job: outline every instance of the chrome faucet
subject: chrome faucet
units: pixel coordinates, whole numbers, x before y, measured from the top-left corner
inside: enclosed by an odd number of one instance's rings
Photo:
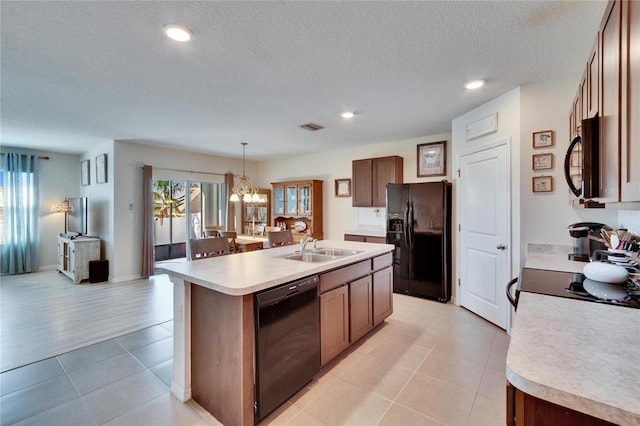
[[[307,244],[307,243],[312,242],[313,244],[313,248],[315,251],[316,247],[317,239],[315,239],[311,236],[310,235],[306,235],[301,238],[300,243],[300,251],[304,251]]]

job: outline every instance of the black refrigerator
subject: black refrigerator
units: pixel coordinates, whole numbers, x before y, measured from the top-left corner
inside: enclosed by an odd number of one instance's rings
[[[451,202],[452,186],[450,182],[445,180],[438,182],[403,184],[386,184],[387,200],[386,208],[387,214],[387,243],[395,245],[393,257],[393,292],[433,299],[445,303],[451,299]]]

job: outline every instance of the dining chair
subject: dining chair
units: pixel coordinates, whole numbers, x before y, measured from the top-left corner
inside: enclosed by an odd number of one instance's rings
[[[237,236],[237,232],[235,231],[219,231],[218,233],[220,237],[225,238],[227,238],[229,245],[229,249],[231,253],[237,253],[238,251],[238,247],[236,241]]]
[[[205,237],[216,237],[220,236],[218,235],[219,231],[223,231],[224,230],[224,226],[218,225],[209,225],[204,227],[203,233]]]
[[[227,238],[217,237],[210,237],[212,238],[193,239],[189,239],[190,247],[191,260],[198,260],[210,257],[220,256],[229,254],[229,244]]]
[[[267,236],[269,247],[281,246],[294,244],[293,237],[290,229],[283,231],[271,231],[267,232]]]
[[[254,235],[258,235],[261,236],[265,235],[265,225],[257,225],[256,227],[255,225]]]

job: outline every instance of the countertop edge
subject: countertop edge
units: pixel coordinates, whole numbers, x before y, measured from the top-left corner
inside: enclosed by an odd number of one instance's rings
[[[640,417],[636,414],[620,408],[586,398],[538,383],[527,379],[521,376],[510,368],[509,361],[507,357],[506,374],[507,380],[515,387],[525,393],[548,402],[604,420],[617,424],[634,425],[640,425]]]
[[[211,271],[222,268],[219,262],[224,262],[230,260],[236,263],[239,259],[246,259],[246,264],[236,265],[234,267],[242,266],[248,270],[253,266],[252,260],[270,263],[281,262],[294,262],[273,266],[285,272],[274,272],[269,276],[263,273],[258,280],[254,277],[247,277],[248,285],[230,286],[224,285],[224,281],[230,282],[243,279],[242,274],[223,273],[223,278],[219,278],[220,282],[216,282],[207,269],[203,267],[208,259],[189,262],[195,265],[181,264],[174,264],[158,268],[164,273],[191,283],[231,296],[242,296],[254,293],[312,275],[318,274],[392,252],[393,245],[385,244],[323,240],[317,248],[330,247],[360,249],[361,253],[343,257],[327,262],[301,262],[292,260],[278,259],[279,255],[298,250],[298,245],[285,246],[251,252],[210,258],[212,266]],[[184,272],[193,269],[193,273]],[[235,256],[247,256],[244,258],[240,258]]]
[[[629,400],[618,399],[615,392],[612,394],[605,390],[602,399],[597,397],[598,392],[589,392],[588,382],[598,388],[598,379],[612,377],[611,388],[620,390],[621,385],[614,376],[609,376],[604,368],[599,375],[586,365],[595,366],[592,362],[598,358],[594,351],[598,345],[588,344],[581,355],[585,362],[562,352],[565,339],[574,340],[565,347],[575,347],[580,338],[572,335],[570,331],[560,329],[556,332],[546,321],[556,324],[564,314],[553,313],[548,309],[563,307],[562,311],[574,315],[583,322],[594,316],[587,313],[593,309],[597,318],[593,321],[605,321],[601,316],[619,318],[631,328],[638,317],[635,309],[595,304],[587,302],[542,295],[525,293],[526,303],[519,303],[506,361],[506,378],[516,388],[534,397],[617,424],[640,425],[640,404]],[[633,368],[633,357],[623,375],[628,378],[638,377],[638,369]],[[568,368],[555,368],[556,372],[550,375],[546,365],[557,365],[559,361]],[[637,345],[624,348],[626,354],[632,351],[630,355],[624,355],[625,359],[635,353]],[[590,377],[590,380],[581,380],[575,375],[585,369],[585,378]],[[627,393],[635,394],[638,384],[629,386]],[[535,308],[529,312],[520,312],[524,308]],[[565,389],[555,386],[554,382],[561,385],[567,385]],[[574,362],[585,368],[575,369]],[[597,376],[591,377],[594,372]]]

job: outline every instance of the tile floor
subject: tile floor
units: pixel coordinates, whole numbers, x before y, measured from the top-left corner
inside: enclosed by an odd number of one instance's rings
[[[505,332],[471,313],[450,303],[446,304],[394,294],[394,314],[379,327],[323,369],[316,379],[263,421],[266,425],[505,425],[505,358],[509,339]],[[172,368],[172,322],[158,325],[2,373],[0,377],[0,425],[206,425],[219,423],[194,403],[181,404],[169,392]]]

